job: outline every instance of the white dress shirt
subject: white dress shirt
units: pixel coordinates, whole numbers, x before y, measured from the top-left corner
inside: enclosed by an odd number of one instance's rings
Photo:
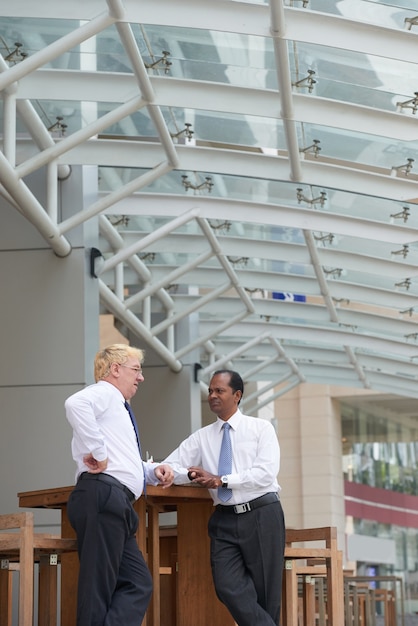
[[[232,450],[232,471],[228,476],[228,487],[232,489],[232,496],[227,504],[232,505],[250,501],[268,492],[280,492],[280,487],[277,481],[277,476],[280,466],[280,449],[277,435],[271,423],[263,419],[245,415],[239,410],[229,419]],[[224,421],[217,417],[216,422],[198,430],[181,443],[179,447],[168,456],[164,461],[172,466],[175,472],[175,484],[190,483],[187,474],[188,468],[192,466],[199,466],[214,475],[218,475],[218,463],[223,433],[222,428]],[[210,492],[215,504],[225,504],[218,499],[216,489],[211,489]]]
[[[82,472],[88,471],[88,467],[83,463],[83,457],[91,453],[97,461],[109,460],[105,473],[112,476],[128,487],[137,498],[142,494],[144,483],[144,473],[146,482],[157,485],[158,481],[155,476],[154,470],[157,465],[150,462],[142,462],[137,443],[135,432],[128,412],[124,405],[125,399],[119,390],[113,385],[105,381],[100,381],[77,392],[68,398],[65,403],[66,416],[73,429],[72,448],[72,454],[77,466],[76,475],[76,480]]]

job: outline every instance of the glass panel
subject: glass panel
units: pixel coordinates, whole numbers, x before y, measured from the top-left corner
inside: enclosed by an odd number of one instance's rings
[[[9,64],[13,65],[21,60],[21,55],[31,56],[35,53],[46,48],[47,46],[80,27],[80,22],[73,20],[55,20],[17,18],[3,17],[0,23],[0,52],[6,59],[10,56]],[[48,63],[48,67],[64,69],[80,69],[80,48],[76,47],[72,51],[67,52],[52,60]],[[19,44],[19,54],[12,54],[16,47],[16,43]]]
[[[413,97],[416,87],[415,64],[368,55],[347,50],[343,50],[308,44],[294,43],[289,45],[292,79],[294,83],[308,76],[308,69],[316,73],[311,77],[316,81],[311,92],[317,96],[374,107],[379,109],[395,111],[398,98],[405,96]],[[301,87],[295,87],[296,91],[307,93],[306,83],[302,83]]]
[[[133,30],[140,50],[146,62],[150,64],[163,58],[163,52],[170,52],[168,59],[172,64],[168,71],[169,75],[176,77],[262,88],[272,85],[277,87],[273,48],[271,40],[267,38],[229,33],[185,28],[165,27],[150,25],[143,26],[133,25]],[[152,71],[165,72],[165,66],[160,62]]]
[[[214,184],[211,190],[211,196],[220,197],[236,200],[253,201],[287,207],[296,207],[321,209],[320,205],[312,205],[308,203],[320,197],[321,191],[326,194],[323,210],[331,214],[369,219],[377,222],[405,224],[404,215],[408,227],[415,227],[418,223],[418,211],[415,205],[371,196],[367,196],[307,185],[298,186],[294,183],[279,181],[269,181],[252,178],[238,177],[217,174],[211,176]],[[178,194],[182,195],[186,193],[182,183],[183,172],[173,171],[144,188],[142,193],[163,193]],[[122,182],[122,172],[124,182],[128,182],[143,174],[145,170],[126,168],[111,168],[113,172],[112,177],[108,179],[105,173],[106,168],[100,168],[100,187],[102,191],[118,188],[117,181]],[[203,183],[208,172],[186,172],[192,183],[198,184]],[[307,200],[298,200],[298,189],[302,190],[303,195]],[[193,195],[208,195],[208,190],[201,190]],[[359,225],[359,235],[362,227]],[[109,187],[109,180],[113,181]]]
[[[186,123],[190,123],[193,131],[193,141],[203,140],[224,145],[254,146],[272,149],[286,150],[286,143],[282,121],[275,119],[241,115],[189,109],[164,108],[163,113],[169,128],[176,132],[183,130]]]
[[[345,466],[347,470],[346,478],[351,481],[418,496],[418,445],[416,439],[416,426],[407,415],[399,414],[388,415],[388,409],[375,407],[369,402],[367,407],[358,406],[345,400],[342,404],[342,419]]]
[[[413,17],[413,12],[418,9],[418,0],[341,0],[337,2],[334,0],[285,0],[285,5],[290,7],[301,8],[305,7],[310,10],[343,16],[361,21],[368,21],[376,24],[394,27],[400,26],[404,28],[404,19],[407,17]]]

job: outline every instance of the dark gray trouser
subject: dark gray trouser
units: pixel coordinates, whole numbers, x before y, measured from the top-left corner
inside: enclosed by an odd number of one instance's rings
[[[116,486],[94,480],[78,481],[69,499],[67,509],[70,522],[77,533],[80,568],[78,587],[77,616],[77,626],[137,626],[141,624],[149,603],[152,591],[152,581],[150,573],[136,542],[135,533],[138,526],[138,517],[125,493]]]
[[[275,626],[279,625],[284,556],[285,534],[284,517],[280,501],[237,515],[215,510],[209,521],[208,528],[211,544],[211,563],[215,589],[219,599],[224,603],[239,626]]]

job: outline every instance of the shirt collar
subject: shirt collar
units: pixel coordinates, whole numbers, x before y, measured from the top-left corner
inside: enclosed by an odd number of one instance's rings
[[[125,399],[123,395],[119,389],[116,386],[109,382],[104,380],[100,380],[95,384],[103,386],[102,385],[110,387],[117,396],[119,396],[122,402],[125,403]]]
[[[242,413],[238,408],[237,410],[227,421],[230,425],[233,430],[236,430],[240,421]],[[219,430],[221,430],[225,422],[225,421],[218,417],[217,418],[217,423],[219,427]]]

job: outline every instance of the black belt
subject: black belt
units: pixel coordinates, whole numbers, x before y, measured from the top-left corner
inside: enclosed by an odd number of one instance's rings
[[[87,479],[94,480],[98,480],[109,484],[117,487],[124,491],[128,498],[132,504],[136,499],[135,495],[131,491],[129,488],[124,485],[117,479],[110,475],[102,473],[95,474],[87,472],[84,472],[79,475],[78,481]]]
[[[234,505],[217,505],[215,508],[223,513],[228,513],[239,514],[248,512],[260,507],[276,502],[280,500],[278,493],[274,492],[270,492],[251,501],[245,503]]]

